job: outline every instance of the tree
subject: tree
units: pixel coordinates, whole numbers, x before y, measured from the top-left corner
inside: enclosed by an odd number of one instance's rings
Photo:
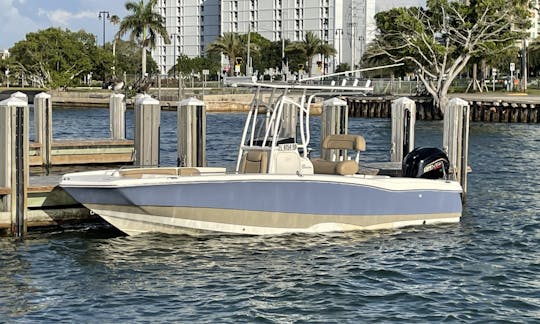
[[[304,40],[299,42],[294,42],[287,46],[284,50],[289,54],[294,55],[303,54],[306,59],[306,65],[309,76],[311,76],[311,72],[312,62],[315,55],[319,54],[326,57],[334,55],[337,51],[331,46],[325,43],[317,36],[313,32],[309,31],[305,34]]]
[[[102,56],[103,49],[97,47],[94,35],[82,31],[74,32],[57,28],[47,28],[49,29],[27,34],[25,39],[16,43],[10,50],[13,61],[18,63],[12,69],[22,74],[22,73],[34,83],[40,87],[44,87],[49,86],[54,87],[67,86],[72,85],[77,82],[77,77],[93,70],[93,58],[98,56],[105,60],[107,56]]]
[[[335,73],[337,73],[349,71],[351,70],[350,65],[348,63],[344,62],[345,63],[340,63],[336,68]]]
[[[540,38],[535,38],[529,45],[527,49],[528,63],[531,75],[537,75],[540,70]]]
[[[112,41],[112,45],[113,63],[112,70],[113,78],[116,78],[116,46],[118,39],[117,35],[116,34]],[[109,21],[112,23],[110,24],[116,25],[120,24],[121,20],[120,20],[119,16],[115,15],[111,15],[113,16],[110,16]]]
[[[453,81],[474,56],[494,56],[514,46],[516,40],[522,37],[521,33],[514,31],[513,27],[526,27],[528,14],[527,0],[470,0],[468,5],[458,1],[440,0],[428,0],[426,8],[395,8],[385,12],[378,13],[375,18],[379,34],[375,41],[376,50],[374,55],[384,55],[394,62],[404,62],[416,70],[420,79],[428,92],[433,96],[435,105],[444,113],[448,99],[447,93]]]
[[[141,53],[139,45],[132,41],[125,41],[117,38],[116,43],[116,67],[115,69],[118,76],[119,76],[125,73],[129,75],[135,75],[140,73],[140,65],[142,60]],[[150,55],[147,59],[147,63],[146,66],[148,71],[151,73],[158,71],[158,67],[155,61],[154,61]],[[106,43],[106,50],[110,51],[111,49],[110,45]]]
[[[237,33],[226,32],[211,43],[208,47],[207,52],[211,54],[222,54],[228,57],[229,65],[234,65],[236,57],[240,57],[243,52],[244,46],[240,37]],[[229,69],[229,75],[233,74],[232,73],[231,69]]]
[[[134,41],[134,40],[138,41],[141,47],[141,56],[142,76],[144,77],[146,73],[147,63],[146,65],[147,48],[155,48],[156,44],[156,38],[159,34],[167,45],[170,41],[165,25],[165,19],[160,14],[153,11],[153,8],[157,5],[157,0],[150,0],[145,4],[144,0],[140,0],[139,2],[130,1],[125,4],[126,11],[132,12],[121,21],[118,33],[118,39],[130,31],[130,40]]]
[[[209,74],[212,78],[217,75],[217,72],[220,72],[221,67],[219,61],[219,57],[215,54],[208,54],[207,56],[201,57],[190,58],[184,54],[179,55],[177,60],[177,64],[168,71],[168,75],[173,75],[175,70],[182,75],[188,75],[193,72],[199,72],[205,69],[209,70]]]

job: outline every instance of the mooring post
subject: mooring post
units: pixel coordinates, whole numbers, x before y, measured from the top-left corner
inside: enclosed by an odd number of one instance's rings
[[[444,116],[444,123],[443,148],[449,157],[450,167],[450,174],[453,179],[459,181],[463,189],[463,198],[465,198],[467,191],[468,153],[469,137],[469,129],[470,107],[467,101],[457,98],[453,98],[448,103]]]
[[[416,105],[414,101],[406,97],[402,97],[393,101],[391,105],[392,125],[392,129],[391,158],[391,162],[402,162],[405,155],[414,149],[416,110]]]
[[[34,114],[35,136],[35,142],[40,144],[40,155],[42,163],[46,170],[46,174],[49,173],[51,164],[52,138],[52,104],[51,95],[43,92],[38,94],[34,98]]]
[[[323,102],[323,107],[321,117],[321,130],[320,132],[321,136],[320,143],[321,157],[326,160],[331,160],[344,158],[343,156],[339,157],[337,155],[340,150],[331,150],[323,149],[322,146],[324,140],[327,136],[335,134],[348,134],[348,109],[347,102],[338,98],[332,98]],[[342,153],[346,155],[346,151]]]
[[[28,104],[28,96],[26,94],[19,91],[15,92],[10,95],[10,98],[16,98],[21,100]]]
[[[206,110],[204,102],[194,98],[189,98],[178,102],[177,108],[177,166],[196,167],[201,167],[206,166]]]
[[[109,102],[110,128],[111,138],[117,140],[121,140],[125,139],[125,117],[126,105],[124,100],[125,96],[122,94],[111,94]]]
[[[16,97],[10,97],[10,98],[0,102],[0,145],[3,149],[4,154],[0,155],[0,187],[6,187],[11,189],[10,195],[2,200],[2,205],[4,210],[9,211],[11,223],[11,230],[14,236],[21,237],[26,233],[26,228],[25,217],[27,206],[27,193],[29,168],[28,159],[29,137],[29,129],[28,124],[29,122],[28,103]]]
[[[150,97],[149,95],[143,95],[138,98],[135,103],[135,138],[134,142],[135,148],[135,164],[141,166],[155,166],[159,165],[160,133],[160,115],[161,109],[159,101]]]

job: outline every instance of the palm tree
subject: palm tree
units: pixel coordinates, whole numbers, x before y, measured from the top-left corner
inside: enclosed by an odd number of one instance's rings
[[[118,39],[117,35],[114,36],[113,41],[112,47],[113,53],[113,68],[112,66],[113,74],[113,78],[116,78],[116,43]],[[120,19],[119,16],[115,15],[111,15],[113,16],[110,16],[109,20],[113,25],[117,25],[120,23]]]
[[[336,51],[333,47],[325,43],[317,36],[312,31],[308,31],[305,35],[304,41],[298,42],[294,42],[287,46],[285,50],[286,52],[294,54],[295,53],[301,53],[305,55],[307,63],[307,69],[310,77],[313,58],[315,55],[320,54],[324,56],[330,56],[335,55]]]
[[[227,56],[230,65],[234,65],[236,57],[242,54],[244,45],[240,37],[237,33],[230,32],[226,32],[209,45],[207,51],[212,54],[223,54]],[[229,76],[232,72],[230,68],[229,72]]]
[[[147,48],[155,48],[157,35],[161,36],[166,44],[171,43],[165,26],[165,19],[160,14],[153,11],[153,10],[158,0],[150,0],[146,3],[142,0],[138,1],[140,2],[130,1],[125,4],[126,11],[132,12],[121,21],[118,33],[118,37],[121,37],[131,30],[130,39],[131,41],[138,40],[141,46],[142,54],[142,76],[144,77],[146,73],[146,52]]]

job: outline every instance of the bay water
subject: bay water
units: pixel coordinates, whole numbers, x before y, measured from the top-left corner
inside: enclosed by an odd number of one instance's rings
[[[146,322],[159,323],[206,322],[293,323],[400,322],[477,322],[532,323],[540,321],[540,129],[538,125],[473,123],[471,127],[469,189],[461,223],[449,225],[412,227],[396,230],[305,235],[248,236],[213,234],[197,236],[152,234],[129,237],[100,224],[60,228],[53,231],[33,232],[22,241],[0,238],[0,323],[53,322],[79,323]],[[234,167],[245,114],[207,114],[207,150],[209,166]],[[105,138],[109,136],[107,109],[53,109],[54,138]],[[361,162],[385,161],[389,159],[391,125],[388,119],[350,119],[350,132],[364,135],[368,151],[361,155]],[[163,111],[161,130],[161,165],[174,165],[176,160],[176,113]],[[442,122],[416,122],[416,146],[442,146]],[[318,155],[318,118],[313,117],[313,155]],[[127,111],[128,138],[133,138],[133,111]]]

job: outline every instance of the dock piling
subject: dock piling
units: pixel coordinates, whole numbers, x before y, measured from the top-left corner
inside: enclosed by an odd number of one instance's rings
[[[201,167],[206,166],[206,108],[204,102],[194,98],[189,98],[178,102],[177,115],[177,166],[196,167]]]
[[[348,107],[347,102],[338,98],[332,98],[323,102],[323,107],[321,117],[321,130],[320,134],[321,138],[320,142],[321,158],[328,160],[335,160],[331,157],[335,156],[338,160],[346,157],[337,157],[339,150],[331,150],[323,149],[322,146],[324,139],[328,136],[334,134],[348,134]],[[346,151],[342,153],[346,155]]]
[[[51,164],[52,128],[52,104],[51,95],[43,92],[38,94],[34,98],[34,113],[35,135],[35,142],[40,144],[40,154],[42,165],[45,166],[46,174],[49,174]]]
[[[12,234],[20,239],[26,232],[25,215],[27,207],[27,195],[29,167],[28,161],[29,139],[29,129],[28,125],[29,119],[29,111],[27,102],[14,96],[0,102],[0,146],[6,149],[0,160],[0,187],[10,188],[10,194],[2,199],[2,208],[10,213],[11,230]]]
[[[160,138],[160,114],[161,110],[159,101],[147,95],[142,95],[136,100],[135,105],[135,164],[141,166],[155,166],[159,165],[159,152],[160,146],[159,142]]]
[[[463,189],[463,197],[465,197],[467,192],[468,153],[469,133],[469,129],[470,107],[468,102],[458,98],[454,98],[448,102],[448,106],[444,115],[443,148],[448,156],[450,164],[450,174],[453,179],[459,181]]]
[[[391,105],[392,131],[391,156],[391,162],[402,162],[404,156],[414,149],[415,130],[416,110],[416,102],[406,97],[402,97],[393,101]]]
[[[111,138],[117,140],[121,140],[125,139],[125,117],[126,105],[124,99],[125,96],[122,94],[111,94],[109,102],[110,124],[110,130]]]

